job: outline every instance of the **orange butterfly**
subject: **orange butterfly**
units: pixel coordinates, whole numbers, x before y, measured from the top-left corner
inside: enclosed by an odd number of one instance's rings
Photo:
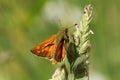
[[[55,63],[59,62],[63,60],[66,54],[66,50],[64,44],[66,41],[69,41],[69,37],[67,33],[68,33],[68,28],[65,28],[63,29],[59,32],[56,34],[52,36],[51,37],[40,44],[31,49],[31,52],[41,57],[43,57],[51,60],[53,64],[57,64]]]

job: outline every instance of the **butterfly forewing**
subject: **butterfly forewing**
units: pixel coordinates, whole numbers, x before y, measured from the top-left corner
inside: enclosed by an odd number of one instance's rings
[[[52,57],[52,52],[54,49],[54,47],[56,35],[54,35],[48,39],[40,44],[31,49],[31,52],[39,56],[48,58],[49,59],[53,58]]]

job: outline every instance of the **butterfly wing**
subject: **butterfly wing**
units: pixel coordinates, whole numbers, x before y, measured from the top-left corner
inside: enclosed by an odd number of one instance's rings
[[[64,44],[66,41],[66,40],[70,39],[69,38],[67,34],[67,28],[63,28],[63,30],[62,30],[56,35],[55,44],[55,49],[53,53],[53,57],[54,61],[53,64],[56,60],[56,62],[59,62],[63,60],[66,54],[66,50]]]
[[[58,62],[61,62],[59,61],[63,60],[64,56],[65,58],[66,51],[64,45],[65,37],[67,34],[68,33],[63,33],[68,29],[65,29],[61,31],[56,35],[54,35],[45,41],[38,45],[33,48],[32,48],[31,52],[39,56],[47,58],[52,60],[52,63],[55,64]]]
[[[53,58],[53,54],[51,53],[53,53],[55,41],[56,35],[54,35],[48,39],[40,44],[31,49],[31,52],[39,56],[48,58],[49,59]]]
[[[66,53],[66,51],[64,47],[64,42],[60,42],[57,46],[55,56],[54,54],[54,59],[58,62],[60,62],[64,57]]]

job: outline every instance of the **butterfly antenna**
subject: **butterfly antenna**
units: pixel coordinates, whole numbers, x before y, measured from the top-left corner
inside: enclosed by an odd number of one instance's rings
[[[61,19],[58,19],[58,22],[59,26],[63,26],[62,25]]]

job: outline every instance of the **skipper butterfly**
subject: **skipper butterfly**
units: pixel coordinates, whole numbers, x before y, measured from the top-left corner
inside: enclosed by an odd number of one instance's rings
[[[52,61],[52,64],[56,64],[57,62],[61,62],[64,58],[66,54],[66,50],[64,45],[66,41],[69,41],[69,37],[67,33],[68,33],[68,28],[62,28],[64,29],[60,29],[62,30],[60,31],[56,34],[52,36],[38,45],[31,49],[31,52],[41,57],[47,58],[48,59]]]

